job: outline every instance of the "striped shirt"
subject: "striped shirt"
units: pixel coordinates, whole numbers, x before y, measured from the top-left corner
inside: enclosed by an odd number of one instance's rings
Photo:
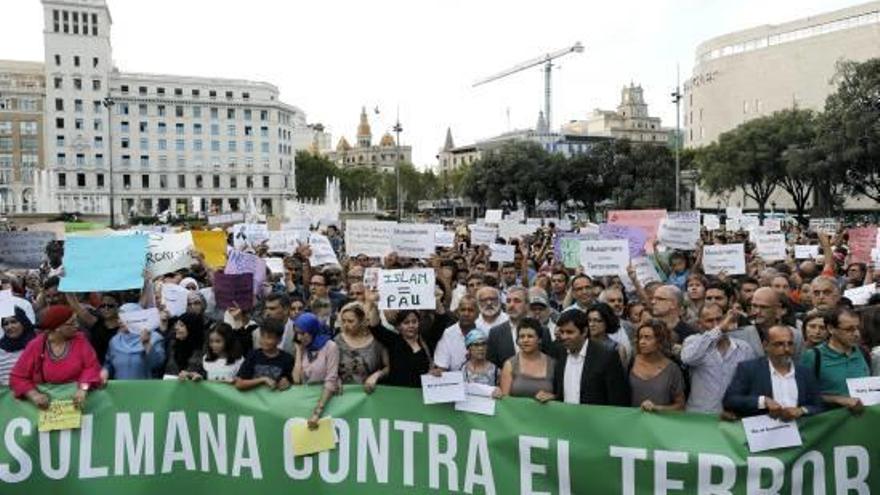
[[[9,387],[9,379],[11,371],[21,355],[23,351],[10,352],[0,349],[0,386]]]

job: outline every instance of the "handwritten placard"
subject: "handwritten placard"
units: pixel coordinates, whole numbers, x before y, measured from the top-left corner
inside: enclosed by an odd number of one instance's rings
[[[876,283],[872,283],[855,288],[845,290],[843,296],[851,301],[853,305],[860,306],[867,305],[870,299],[870,297],[876,293]]]
[[[147,247],[147,235],[129,235],[122,236],[80,237],[69,236],[65,243],[65,251],[63,262],[65,269],[65,276],[61,278],[60,291],[67,292],[113,291],[139,288],[143,287],[143,273],[145,264]]]
[[[439,377],[428,374],[421,375],[423,403],[427,405],[433,404],[465,401],[467,395],[463,375],[459,370],[454,372],[445,372]]]
[[[666,246],[674,249],[685,250],[695,250],[700,237],[700,214],[697,210],[688,212],[671,212],[661,223],[658,233],[658,237],[661,243]]]
[[[876,226],[871,226],[867,227],[853,228],[848,230],[851,261],[855,263],[870,263],[870,256],[871,250],[877,246],[877,234],[878,230]]]
[[[126,325],[129,331],[135,333],[139,333],[145,330],[151,331],[159,328],[160,324],[160,315],[157,308],[146,308],[148,309],[120,312],[119,317]]]
[[[497,224],[501,222],[503,217],[503,210],[497,209],[487,209],[485,215],[485,223],[490,224]]]
[[[243,310],[248,310],[252,308],[254,303],[253,280],[253,273],[227,274],[218,272],[214,274],[214,294],[217,307],[224,310],[233,307],[237,306]]]
[[[350,220],[346,222],[345,238],[346,250],[349,256],[365,255],[369,257],[383,257],[392,251],[391,243],[393,232],[396,222],[386,221],[372,221]]]
[[[708,245],[703,247],[703,264],[704,272],[708,275],[717,275],[723,271],[729,275],[744,275],[746,272],[744,245],[740,243],[741,244],[714,245]]]
[[[650,244],[656,237],[660,223],[666,216],[666,210],[613,210],[608,213],[608,218],[607,223],[611,224],[622,225],[640,228],[646,233],[647,240]]]
[[[162,284],[162,301],[166,310],[167,310],[172,317],[181,315],[185,313],[187,308],[188,297],[189,291],[185,288],[179,285],[168,283]]]
[[[455,232],[439,230],[434,232],[434,245],[437,247],[446,248],[450,248],[454,247],[455,237]]]
[[[871,406],[880,404],[880,376],[870,376],[872,377],[852,378],[848,378],[846,381],[849,393],[851,397],[860,399],[864,406]]]
[[[636,272],[636,277],[643,286],[652,282],[660,282],[662,281],[653,263],[645,257],[633,258],[631,263]]]
[[[796,421],[784,422],[765,415],[742,418],[742,422],[750,452],[755,453],[781,448],[796,447],[802,445],[802,441]]]
[[[39,411],[38,422],[38,432],[46,432],[60,430],[78,429],[81,427],[82,413],[74,404],[72,400],[67,399],[51,401],[47,409]]]
[[[755,236],[756,240],[756,252],[765,262],[786,260],[786,246],[785,235],[780,233],[772,233],[764,234],[760,233]]]
[[[259,289],[266,278],[266,265],[264,259],[253,254],[237,251],[231,251],[228,256],[228,260],[225,269],[225,273],[229,275],[234,274],[249,273],[253,274],[253,284],[254,294],[258,293]]]
[[[435,253],[434,237],[435,233],[438,229],[438,226],[431,224],[398,224],[393,227],[392,243],[392,250],[402,257],[421,259],[428,259]]]
[[[648,240],[648,236],[643,228],[623,225],[609,224],[601,224],[599,227],[599,239],[606,240],[628,240],[628,251],[631,258],[641,256],[645,254],[645,247]]]
[[[311,266],[315,267],[327,264],[338,264],[338,260],[330,242],[326,236],[314,233],[311,233],[309,237],[309,244],[312,254],[309,260]]]
[[[470,226],[471,238],[471,243],[474,245],[486,245],[488,246],[496,242],[497,234],[497,228],[489,226],[474,225]]]
[[[714,214],[703,214],[702,219],[703,217],[703,226],[708,230],[718,230],[721,228],[720,217]]]
[[[515,246],[506,244],[490,244],[490,261],[494,262],[509,263],[513,263],[515,256]]]
[[[435,273],[433,269],[404,269],[402,270],[382,270],[379,274],[378,285],[380,310],[425,309],[435,309]]]
[[[819,255],[819,246],[815,245],[795,245],[795,259],[816,259]]]
[[[465,383],[466,399],[463,401],[455,402],[455,410],[490,416],[495,416],[495,400],[493,397],[495,387],[476,383]]]
[[[55,240],[55,234],[50,232],[0,232],[0,263],[11,268],[38,268],[44,258],[45,249],[48,242]]]
[[[180,233],[150,234],[149,238],[145,264],[147,270],[153,278],[185,268],[189,268],[194,262],[191,254],[194,249],[193,237],[190,231]]]
[[[581,262],[585,274],[592,276],[614,276],[625,273],[630,260],[628,240],[588,240],[581,243]]]
[[[809,230],[813,232],[833,235],[837,233],[841,225],[837,219],[831,218],[811,218],[809,222]]]

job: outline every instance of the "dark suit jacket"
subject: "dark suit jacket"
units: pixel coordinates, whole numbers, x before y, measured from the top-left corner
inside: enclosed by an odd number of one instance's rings
[[[630,406],[630,391],[620,359],[618,352],[596,341],[590,341],[587,348],[585,362],[581,376],[580,395],[580,404]],[[554,375],[554,392],[558,400],[564,400],[564,380],[567,355],[563,354],[556,359],[556,365]]]
[[[758,410],[758,401],[760,396],[773,398],[773,392],[768,360],[766,356],[739,363],[734,376],[725,394],[723,401],[724,408],[742,417],[765,414],[766,410]],[[809,369],[794,363],[795,369],[795,378],[798,389],[798,407],[805,407],[810,415],[821,412],[824,408],[822,403],[818,385],[812,373]]]
[[[487,359],[498,367],[501,368],[506,360],[512,357],[516,354],[516,349],[511,330],[512,329],[510,321],[491,327],[488,338]],[[547,353],[551,350],[552,342],[548,330],[542,326],[541,331],[541,348],[543,352]]]

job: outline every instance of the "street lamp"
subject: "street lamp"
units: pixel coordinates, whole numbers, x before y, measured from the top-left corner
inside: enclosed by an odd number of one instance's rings
[[[402,221],[402,207],[401,184],[401,176],[400,170],[402,163],[400,152],[400,134],[403,130],[399,119],[399,110],[393,130],[396,134],[396,156],[397,160],[396,175],[397,203],[397,217],[398,221]]]
[[[680,210],[680,133],[680,102],[682,98],[680,91],[680,84],[677,73],[677,81],[675,91],[671,93],[672,101],[676,107],[676,128],[674,152],[675,158],[675,210]]]
[[[114,186],[113,163],[112,149],[113,145],[112,134],[112,108],[115,104],[115,102],[109,95],[102,100],[102,103],[108,111],[107,127],[108,131],[108,152],[109,174],[109,199],[110,227],[111,229],[115,228],[115,209]]]

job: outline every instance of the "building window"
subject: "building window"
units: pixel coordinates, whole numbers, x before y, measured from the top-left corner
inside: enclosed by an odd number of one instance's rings
[[[186,176],[183,174],[179,174],[177,177],[177,185],[179,189],[185,189],[186,187]]]
[[[219,110],[215,107],[211,107],[210,110],[210,116],[211,120],[217,120],[219,117]]]
[[[130,189],[131,185],[131,178],[130,174],[123,174],[123,187],[126,189]]]
[[[192,89],[191,92],[192,97],[197,98],[200,96],[200,90],[198,89]]]
[[[167,127],[165,123],[163,122],[159,122],[158,125],[158,133],[163,135],[166,133]]]
[[[73,58],[75,67],[79,67],[80,65],[80,57],[76,55]],[[76,13],[74,13],[74,16],[76,16]]]
[[[121,138],[121,148],[124,149],[129,149],[130,147],[130,143],[129,138]]]
[[[92,60],[93,64],[93,68],[97,68],[99,65],[99,58],[97,57],[93,57]]]
[[[228,144],[228,152],[236,152],[237,150],[237,142],[235,141],[229,141]]]
[[[249,100],[250,98],[249,92],[243,92],[242,94],[242,98],[245,100]]]
[[[237,177],[235,176],[231,176],[230,179],[230,189],[236,189],[237,187]]]
[[[219,152],[220,150],[220,142],[216,140],[212,140],[211,143],[211,151]]]
[[[104,174],[96,174],[96,184],[97,188],[103,188],[104,186]]]
[[[160,174],[159,177],[159,185],[160,189],[167,189],[168,186],[167,181],[167,176],[164,174]]]
[[[142,188],[145,189],[149,189],[150,185],[150,176],[147,174],[142,174],[141,177]]]
[[[101,89],[101,80],[99,79],[93,79],[92,82],[92,86],[93,90],[98,91]]]
[[[185,133],[185,128],[183,123],[176,123],[175,125],[176,135],[184,135]]]
[[[80,78],[75,78],[73,79],[74,83],[74,88],[77,90],[82,90],[82,79]]]
[[[103,167],[104,165],[103,154],[96,154],[94,159],[95,161],[95,165],[98,167]]]
[[[270,185],[270,176],[266,175],[265,174],[262,178],[263,188],[265,189],[269,189]]]
[[[143,96],[148,94],[148,88],[145,86],[139,86],[139,90],[138,88],[139,95]]]
[[[209,97],[213,99],[216,98],[217,94],[215,90],[210,90],[209,93]]]
[[[130,131],[130,125],[128,121],[121,121],[120,124],[120,131],[123,133],[129,133]]]
[[[148,116],[148,105],[143,103],[138,105],[138,112],[139,116]]]
[[[261,145],[261,153],[269,153],[269,143],[267,142],[262,142]]]
[[[56,118],[56,128],[59,129],[64,129],[64,118]]]
[[[58,111],[64,111],[64,100],[61,98],[56,98],[55,101],[55,110]]]
[[[220,187],[220,176],[218,175],[214,175],[212,176],[213,188],[215,189],[219,189]]]
[[[214,136],[218,136],[219,134],[219,125],[217,124],[211,124],[211,135]]]
[[[235,136],[236,134],[236,127],[234,124],[230,124],[228,125],[227,126],[227,136]]]
[[[56,147],[61,148],[65,147],[65,136],[63,135],[58,135],[56,138]]]
[[[244,112],[244,120],[249,121],[253,120],[252,119],[252,111],[249,109],[245,109]]]
[[[201,118],[201,107],[199,106],[193,106],[192,109],[192,114],[193,118]]]
[[[161,87],[157,87],[156,89],[157,95],[162,96],[166,95],[165,94],[165,88]]]
[[[142,133],[146,133],[148,129],[148,122],[146,121],[143,121],[139,122],[139,132]]]
[[[57,33],[58,32],[60,31],[60,23],[59,21],[60,17],[59,12],[57,9],[53,9],[53,31]]]
[[[55,64],[56,66],[60,66],[61,64],[61,57],[59,54],[55,54],[54,57]]]
[[[202,124],[198,123],[194,123],[196,124],[193,124],[193,134],[196,135],[201,135],[202,133]]]
[[[260,133],[261,137],[266,138],[270,137],[269,136],[268,126],[261,126],[260,131]]]
[[[225,95],[226,97],[226,99],[232,99],[233,97],[233,92],[231,91],[226,91]]]
[[[65,153],[57,153],[56,158],[56,165],[63,166],[64,166],[66,161],[66,157]]]
[[[103,127],[101,118],[95,118],[93,122],[93,127],[94,131],[102,131]]]
[[[167,148],[167,140],[165,139],[159,139],[158,142],[158,149],[161,150],[166,150]]]
[[[97,149],[103,149],[103,137],[101,136],[95,136],[94,139],[94,147]]]
[[[175,88],[174,91],[174,95],[178,97],[181,97],[183,94],[183,89],[181,88]]]
[[[227,110],[227,120],[230,120],[235,119],[235,110],[231,108],[230,108],[228,109]]]
[[[260,120],[263,121],[268,121],[268,111],[265,110],[261,110],[260,113]]]
[[[247,177],[246,175],[246,188],[248,189],[252,189],[254,186],[253,176],[248,175]]]
[[[254,146],[252,141],[246,141],[245,144],[245,152],[250,153],[252,153],[254,150]]]
[[[175,142],[175,150],[178,151],[185,151],[185,140],[183,139],[176,139]]]
[[[197,175],[195,176],[195,180],[196,188],[197,188],[201,189],[203,186],[203,179],[202,175]]]
[[[147,138],[140,138],[139,144],[139,148],[143,151],[148,151],[149,149],[149,142]]]
[[[184,107],[180,105],[176,105],[175,108],[175,116],[178,118],[183,118],[184,116]]]
[[[54,80],[54,89],[62,89],[63,85],[63,78],[61,77],[55,77]]]
[[[66,173],[59,173],[58,176],[58,184],[59,188],[65,188],[66,186]]]
[[[82,113],[83,111],[83,104],[82,100],[78,99],[74,99],[74,111],[77,113]]]
[[[165,105],[158,105],[157,108],[158,116],[163,117],[167,116],[166,115],[166,109]]]
[[[121,160],[122,165],[128,168],[131,164],[131,159],[130,155],[122,155]]]
[[[197,139],[193,141],[193,151],[202,151],[203,143],[201,139]]]
[[[76,175],[77,187],[83,188],[86,187],[86,178],[84,173],[77,173]]]
[[[165,155],[160,155],[159,158],[159,166],[164,168],[165,167],[167,166],[167,156]]]

